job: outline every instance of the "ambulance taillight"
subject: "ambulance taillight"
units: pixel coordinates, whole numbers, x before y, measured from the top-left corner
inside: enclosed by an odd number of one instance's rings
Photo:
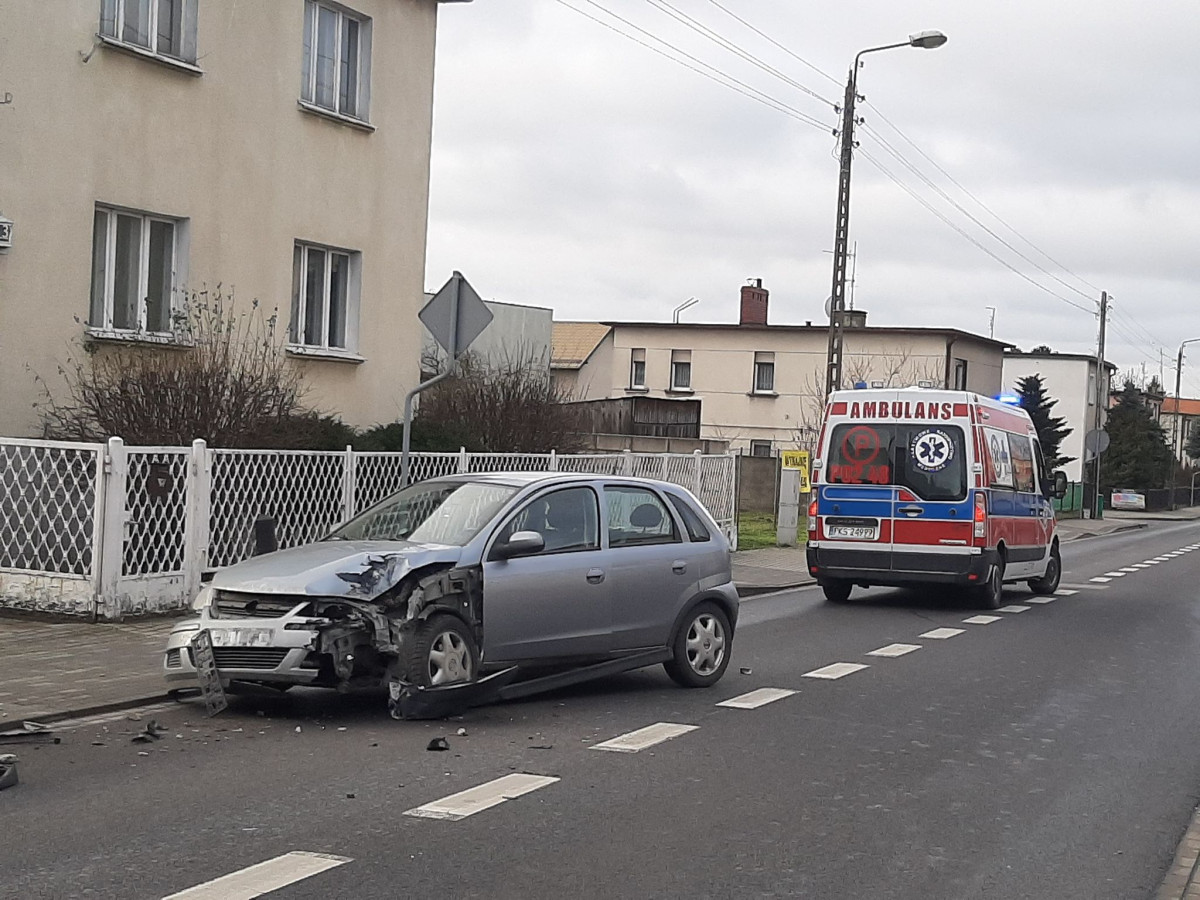
[[[974,519],[974,537],[977,539],[982,539],[986,537],[987,514],[986,499],[984,492],[975,492]]]
[[[810,503],[808,509],[808,533],[810,537],[814,538],[818,537],[817,532],[817,514],[818,504],[815,498]]]

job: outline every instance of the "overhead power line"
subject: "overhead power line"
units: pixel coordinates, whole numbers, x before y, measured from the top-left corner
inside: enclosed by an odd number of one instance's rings
[[[731,17],[781,51],[831,82],[836,86],[841,87],[841,83],[835,78],[800,56],[740,16],[730,10],[717,0],[709,0],[710,3]]]

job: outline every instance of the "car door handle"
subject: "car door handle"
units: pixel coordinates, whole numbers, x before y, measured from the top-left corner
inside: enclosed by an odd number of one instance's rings
[[[899,507],[897,511],[908,516],[916,516],[920,514],[924,511],[923,507],[909,505],[911,506]]]
[[[687,564],[685,560],[675,560],[672,564],[672,569],[675,574],[684,574],[687,569]]]
[[[605,573],[602,569],[594,568],[587,572],[586,578],[589,583],[596,584],[602,583],[605,578]]]

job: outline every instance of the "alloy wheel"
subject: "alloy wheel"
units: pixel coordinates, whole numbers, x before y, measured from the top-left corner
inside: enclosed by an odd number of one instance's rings
[[[698,675],[709,675],[719,668],[725,656],[726,640],[723,626],[713,614],[706,612],[696,617],[689,628],[685,641],[685,647],[689,665]]]

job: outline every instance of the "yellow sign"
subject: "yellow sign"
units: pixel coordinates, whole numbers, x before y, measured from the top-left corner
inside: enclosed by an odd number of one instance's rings
[[[799,488],[802,493],[810,491],[811,487],[809,479],[809,469],[810,455],[808,450],[783,450],[782,455],[782,468],[800,471],[800,483]]]

